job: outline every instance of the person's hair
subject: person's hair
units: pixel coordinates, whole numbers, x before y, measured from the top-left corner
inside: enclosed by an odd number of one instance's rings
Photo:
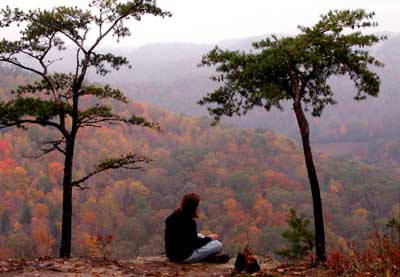
[[[198,218],[198,208],[200,200],[200,196],[194,193],[188,193],[186,194],[185,194],[181,201],[180,205],[178,209],[183,212],[189,215],[193,218]]]

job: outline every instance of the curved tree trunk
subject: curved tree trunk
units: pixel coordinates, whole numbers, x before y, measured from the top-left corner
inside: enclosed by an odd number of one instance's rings
[[[64,167],[63,190],[63,200],[62,223],[61,237],[60,254],[60,258],[69,258],[71,252],[72,212],[72,170],[73,166],[74,144],[74,139],[70,140],[72,141],[67,141],[66,146],[66,151]]]
[[[312,193],[313,206],[316,242],[316,248],[317,262],[326,262],[325,237],[323,218],[322,202],[321,200],[319,184],[314,164],[313,159],[311,148],[309,140],[309,127],[307,119],[303,111],[300,101],[295,101],[293,106],[300,131],[301,136],[302,140],[303,148],[307,171]]]

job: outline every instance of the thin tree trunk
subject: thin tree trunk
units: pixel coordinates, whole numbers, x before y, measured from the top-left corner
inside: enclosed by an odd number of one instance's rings
[[[300,131],[301,136],[302,140],[303,148],[307,171],[312,193],[315,229],[316,247],[317,262],[326,262],[325,237],[322,204],[318,179],[315,168],[310,144],[309,139],[309,125],[306,117],[303,111],[300,101],[295,101],[293,106]]]
[[[72,141],[67,141],[66,147],[66,151],[64,167],[63,190],[63,201],[62,224],[62,229],[60,251],[60,258],[70,258],[71,249],[72,219],[72,170],[73,166],[74,144],[74,139],[70,140]]]

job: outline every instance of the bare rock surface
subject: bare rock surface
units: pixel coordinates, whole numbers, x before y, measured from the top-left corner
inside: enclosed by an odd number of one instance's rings
[[[36,276],[51,277],[55,276],[76,277],[107,276],[189,276],[193,277],[208,276],[218,276],[220,277],[231,276],[234,268],[234,258],[225,264],[212,264],[208,263],[188,264],[186,265],[169,262],[165,257],[158,256],[154,257],[140,257],[130,260],[121,260],[117,261],[88,258],[72,258],[67,260],[50,258],[44,259],[37,259],[30,261],[10,259],[11,260],[0,261],[0,276],[18,276],[31,277]],[[252,275],[240,274],[235,276],[259,276],[259,277],[272,276],[335,276],[333,275],[321,275],[319,271],[311,271],[304,266],[296,268],[282,266],[267,257],[258,257],[262,270]]]

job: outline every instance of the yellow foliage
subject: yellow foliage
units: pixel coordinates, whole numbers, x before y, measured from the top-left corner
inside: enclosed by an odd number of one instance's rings
[[[15,233],[21,231],[22,231],[22,227],[23,227],[19,222],[15,222],[14,227],[13,229]]]
[[[390,213],[390,217],[397,218],[400,216],[400,203],[394,203],[391,208]]]
[[[362,208],[359,208],[353,211],[353,216],[362,217],[366,217],[368,215],[368,211],[366,209]]]
[[[130,184],[130,188],[133,190],[136,195],[145,196],[149,195],[150,194],[150,190],[139,181],[135,181]]]
[[[32,196],[31,194],[32,198],[30,199],[33,199],[35,202],[39,200],[44,198],[45,196],[43,192],[38,190],[34,190],[33,192],[32,190]]]
[[[322,163],[323,162],[328,161],[329,160],[329,156],[325,153],[321,153],[320,152],[319,157]]]
[[[86,203],[90,204],[94,204],[98,202],[97,201],[96,197],[92,196],[90,196],[86,202]]]
[[[347,240],[342,236],[338,236],[338,243],[339,247],[345,248],[346,246],[347,248]]]
[[[342,186],[340,182],[336,180],[332,179],[330,179],[329,184],[329,192],[333,193],[337,193],[341,191]]]
[[[14,172],[17,176],[18,175],[26,177],[27,175],[27,171],[23,168],[19,166],[15,168]]]
[[[287,153],[292,151],[293,146],[290,143],[289,139],[285,135],[281,134],[276,134],[275,139],[275,141],[273,141],[273,146],[279,150],[280,150]]]

